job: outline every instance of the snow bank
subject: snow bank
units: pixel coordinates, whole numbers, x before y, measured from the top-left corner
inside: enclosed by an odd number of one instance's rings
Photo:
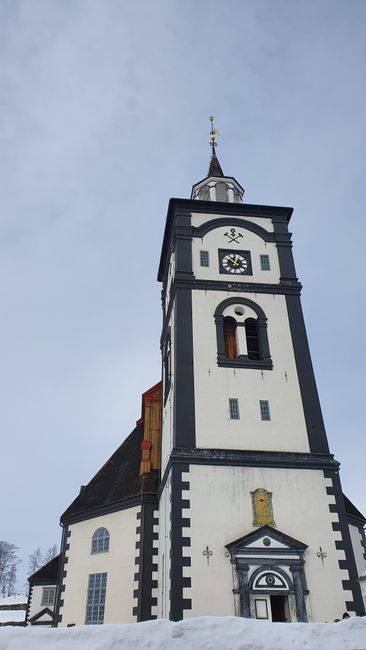
[[[26,610],[22,609],[18,610],[0,610],[0,623],[7,622],[25,622]]]
[[[366,618],[353,618],[337,623],[302,624],[270,623],[234,617],[221,618],[203,617],[204,618],[189,619],[176,623],[160,620],[128,625],[83,626],[68,628],[0,628],[0,650],[79,650],[243,650],[366,650]]]
[[[0,596],[0,607],[4,605],[25,604],[26,604],[28,599],[27,595],[18,593],[18,594],[13,595],[9,596]]]

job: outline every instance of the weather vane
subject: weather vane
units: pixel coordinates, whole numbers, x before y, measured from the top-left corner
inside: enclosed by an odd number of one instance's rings
[[[210,145],[213,149],[213,153],[214,152],[217,145],[216,138],[219,133],[215,126],[214,125],[214,116],[210,115],[209,119],[211,123],[210,140]]]

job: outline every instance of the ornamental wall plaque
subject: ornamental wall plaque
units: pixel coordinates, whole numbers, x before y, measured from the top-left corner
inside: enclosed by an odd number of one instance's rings
[[[262,488],[257,488],[255,491],[251,492],[252,503],[253,519],[253,526],[258,526],[269,525],[274,526],[276,525],[273,516],[272,497],[272,493]]]

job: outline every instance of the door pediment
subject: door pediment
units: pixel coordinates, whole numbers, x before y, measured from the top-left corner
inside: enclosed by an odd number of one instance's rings
[[[225,545],[231,556],[261,554],[271,552],[297,554],[303,554],[307,548],[307,545],[268,525],[265,525],[234,541]]]

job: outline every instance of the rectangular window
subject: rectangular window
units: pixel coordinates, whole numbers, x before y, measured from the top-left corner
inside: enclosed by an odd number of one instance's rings
[[[209,251],[200,250],[200,265],[203,267],[209,267]]]
[[[270,266],[269,255],[267,254],[261,254],[260,256],[260,260],[261,270],[268,271],[270,270]]]
[[[268,615],[267,600],[263,599],[255,599],[255,604],[256,618],[259,619],[268,619]]]
[[[235,398],[230,398],[229,401],[229,405],[230,419],[234,419],[236,420],[240,419],[239,408],[239,400]]]
[[[55,598],[55,587],[43,587],[42,592],[41,606],[48,607],[53,607]]]
[[[104,621],[104,614],[106,593],[107,573],[89,574],[85,624],[102,624]]]
[[[266,400],[260,400],[260,405],[261,419],[264,421],[270,421],[271,419],[269,406],[269,402]]]

